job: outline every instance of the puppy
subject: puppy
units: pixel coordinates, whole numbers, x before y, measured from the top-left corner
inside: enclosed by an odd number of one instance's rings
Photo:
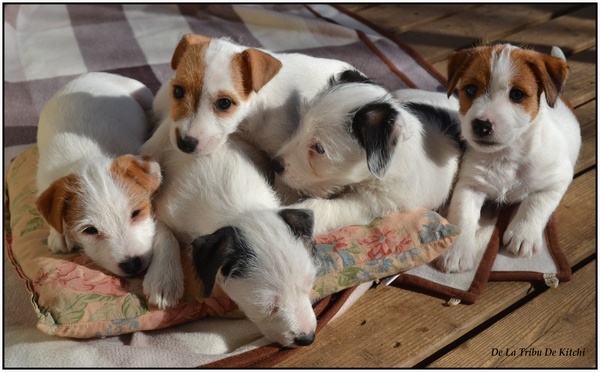
[[[314,342],[316,320],[309,296],[316,274],[316,269],[310,253],[313,222],[312,211],[287,209],[281,209],[275,193],[242,150],[243,143],[238,143],[231,139],[214,150],[210,155],[194,157],[182,152],[170,143],[172,120],[168,119],[163,122],[149,141],[143,146],[142,153],[157,156],[164,171],[164,182],[155,201],[157,217],[172,229],[183,248],[191,246],[191,256],[197,275],[204,282],[205,296],[211,295],[214,284],[218,283],[225,292],[266,337],[285,346],[303,346]],[[169,270],[164,270],[162,275],[169,276]]]
[[[461,153],[457,142],[450,134],[458,129],[457,102],[448,99],[444,94],[411,90],[396,92],[404,102],[397,101],[393,95],[355,70],[347,70],[332,78],[329,84],[304,107],[298,129],[279,151],[272,164],[282,182],[311,198],[292,205],[297,208],[313,209],[315,214],[315,232],[319,234],[348,225],[368,223],[374,218],[396,210],[411,210],[421,207],[435,209],[441,206],[449,196]],[[407,102],[413,93],[416,102]]]
[[[473,269],[475,260],[485,246],[478,245],[475,240],[481,208],[487,199],[500,204],[520,204],[510,221],[502,240],[508,251],[519,257],[529,257],[542,246],[544,228],[571,181],[581,142],[579,124],[570,106],[560,93],[566,81],[568,69],[564,56],[559,48],[554,48],[551,56],[505,44],[490,46],[481,46],[457,52],[450,57],[448,65],[448,96],[458,89],[462,135],[468,144],[462,163],[459,178],[450,203],[448,220],[460,227],[461,233],[446,253],[437,260],[438,267],[447,273]]]
[[[50,226],[48,244],[52,253],[67,253],[78,247],[103,268],[119,276],[132,276],[144,271],[152,259],[152,241],[155,229],[150,200],[161,182],[160,167],[157,163],[135,155],[149,135],[149,127],[145,111],[151,108],[153,96],[144,85],[132,79],[105,73],[89,73],[72,80],[52,97],[44,108],[40,116],[37,140],[39,151],[39,161],[36,180],[38,191],[36,205],[40,213]]]
[[[310,57],[306,55],[275,53],[239,45],[225,39],[215,39],[199,35],[185,34],[174,51],[171,64],[175,72],[174,78],[164,83],[157,94],[153,110],[159,119],[168,118],[171,122],[169,135],[172,144],[182,152],[194,155],[208,155],[226,142],[228,135],[237,131],[244,140],[273,157],[278,148],[294,131],[297,120],[297,107],[302,98],[310,99],[325,85],[332,74],[350,67],[347,63],[335,60]]]

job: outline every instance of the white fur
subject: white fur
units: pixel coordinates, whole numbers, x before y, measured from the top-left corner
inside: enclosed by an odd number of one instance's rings
[[[559,97],[553,109],[548,105],[544,93],[541,94],[539,112],[533,121],[519,106],[508,99],[509,83],[512,74],[510,50],[514,47],[507,47],[496,60],[487,94],[477,99],[461,119],[463,135],[468,144],[449,209],[448,220],[460,227],[461,233],[449,249],[436,263],[441,269],[448,272],[470,270],[485,247],[477,242],[475,236],[478,226],[481,208],[485,200],[491,200],[501,204],[520,204],[502,239],[508,251],[519,257],[529,257],[542,246],[544,228],[551,215],[558,205],[573,177],[573,171],[578,155],[581,141],[578,120]],[[471,123],[474,118],[487,119],[494,124],[495,145],[482,146],[474,142]]]
[[[201,94],[193,114],[172,124],[170,135],[173,144],[177,147],[175,131],[176,127],[182,135],[186,135],[199,141],[193,155],[207,155],[226,142],[228,135],[237,131],[245,141],[273,156],[281,144],[293,131],[298,120],[297,113],[298,104],[304,99],[310,99],[325,85],[332,74],[350,67],[347,63],[330,59],[316,58],[301,54],[274,53],[262,50],[282,62],[282,67],[272,79],[258,91],[251,94],[248,100],[233,96],[237,104],[235,114],[220,119],[214,112],[214,100],[224,91],[236,94],[229,67],[233,56],[248,48],[224,39],[212,39],[205,53],[205,69]],[[172,79],[163,84],[156,96],[154,110],[159,118],[166,118],[169,110],[172,92]]]
[[[278,157],[286,169],[278,178],[288,186],[311,198],[293,205],[293,207],[313,209],[315,214],[315,234],[349,225],[369,223],[372,219],[397,210],[413,210],[420,207],[435,209],[440,207],[448,198],[457,168],[460,152],[457,146],[436,130],[423,124],[382,87],[374,84],[348,83],[325,89],[310,102],[303,112],[298,129],[279,151]],[[394,130],[399,131],[399,138],[386,173],[380,178],[369,172],[365,151],[351,134],[348,125],[349,118],[361,107],[376,101],[390,103],[398,112]],[[442,94],[415,90],[405,90],[395,93],[401,99],[456,109],[458,105],[456,100],[450,100]],[[325,154],[319,156],[311,147],[318,142],[324,148]],[[437,155],[431,156],[434,151]]]
[[[289,228],[277,214],[280,207],[277,197],[263,177],[240,149],[241,144],[228,141],[208,155],[195,157],[182,152],[169,142],[170,121],[166,120],[142,149],[142,153],[156,156],[162,165],[164,172],[164,181],[155,203],[158,218],[171,228],[183,246],[187,246],[199,235],[211,234],[217,229],[227,226],[234,226],[242,231],[257,260],[253,269],[243,278],[224,278],[221,274],[217,274],[217,282],[228,295],[267,337],[286,346],[293,346],[295,338],[302,334],[315,334],[316,320],[309,297],[316,271],[313,261],[304,244],[292,234]],[[168,277],[169,271],[164,269],[163,276]]]

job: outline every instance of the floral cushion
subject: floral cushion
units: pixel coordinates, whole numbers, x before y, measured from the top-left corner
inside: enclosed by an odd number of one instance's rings
[[[185,295],[176,307],[163,310],[148,305],[142,291],[142,277],[128,278],[117,277],[101,269],[81,253],[53,254],[47,248],[48,226],[35,208],[35,173],[38,156],[37,147],[33,146],[12,160],[6,177],[4,219],[5,242],[8,256],[30,293],[33,306],[38,316],[38,328],[48,334],[68,337],[85,338],[123,334],[135,331],[158,329],[210,316],[234,316],[239,315],[235,304],[222,292],[217,290],[208,298],[202,298],[200,287],[188,261],[183,259],[185,278]],[[349,226],[316,238],[316,258],[319,269],[312,296],[315,300],[363,282],[384,278],[431,261],[445,250],[458,234],[458,229],[430,210],[420,210],[408,213],[397,213],[375,220],[367,226]]]

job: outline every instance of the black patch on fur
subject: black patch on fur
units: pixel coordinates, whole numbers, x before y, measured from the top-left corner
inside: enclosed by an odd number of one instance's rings
[[[399,132],[394,130],[396,119],[398,115],[398,111],[389,103],[385,102],[372,102],[362,107],[355,113],[351,123],[351,133],[358,141],[361,146],[366,150],[368,167],[372,174],[380,178],[384,176],[391,159],[397,143]]]
[[[464,152],[466,147],[465,141],[461,138],[461,127],[458,113],[444,108],[434,106],[429,104],[410,102],[406,102],[402,104],[406,109],[414,115],[425,125],[435,126],[442,134],[451,139],[459,146],[462,152]]]
[[[341,72],[336,75],[332,76],[329,80],[329,86],[332,86],[340,84],[355,83],[376,84],[375,82],[357,70],[352,69],[348,69]]]
[[[308,248],[309,246],[311,250],[315,248],[313,244],[314,213],[311,209],[281,209],[278,214],[290,228],[295,237],[300,238]]]
[[[254,252],[248,244],[240,229],[230,226],[219,229],[211,234],[200,236],[192,242],[192,259],[194,268],[197,275],[204,283],[204,293],[207,298],[210,295],[214,286],[217,273],[220,269],[223,277],[240,278],[246,276],[253,262],[256,258]]]

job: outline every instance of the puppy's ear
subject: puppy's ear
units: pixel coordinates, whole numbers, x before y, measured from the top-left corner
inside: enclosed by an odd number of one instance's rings
[[[219,229],[213,233],[197,237],[192,243],[192,259],[194,268],[197,275],[204,284],[204,296],[209,297],[215,284],[216,277],[219,270],[224,277],[241,277],[245,276],[255,257],[246,242],[239,229],[231,226],[227,226]]]
[[[73,198],[80,188],[80,181],[78,176],[71,174],[54,181],[45,191],[40,194],[36,200],[36,206],[38,210],[47,223],[55,229],[60,234],[64,234],[63,223],[63,218],[68,209],[72,204]]]
[[[188,33],[183,36],[177,46],[172,57],[171,64],[172,69],[175,70],[179,64],[180,61],[190,45],[200,44],[205,43],[209,43],[212,38],[202,35]]]
[[[463,73],[470,63],[471,59],[472,50],[468,49],[455,52],[449,56],[447,68],[448,82],[447,94],[449,98],[453,93]]]
[[[282,66],[282,63],[274,57],[257,49],[249,48],[234,56],[232,61],[233,67],[241,72],[243,88],[246,95],[249,95],[252,91],[257,92],[273,78],[278,73]]]
[[[388,103],[382,102],[376,102],[364,106],[357,111],[352,120],[352,132],[359,143],[366,151],[368,167],[371,173],[379,178],[384,176],[399,139],[400,130],[396,123],[399,112]]]
[[[375,82],[357,70],[351,69],[347,69],[349,70],[345,70],[334,76],[329,80],[329,85],[332,86],[337,84],[356,83],[375,84]]]
[[[116,158],[111,165],[111,174],[115,177],[120,177],[125,180],[140,187],[150,195],[157,191],[160,185],[162,180],[160,167],[158,163],[151,160],[149,156],[122,155]]]
[[[550,107],[554,107],[555,104],[566,82],[568,75],[568,64],[562,59],[540,53],[538,58],[532,59],[529,64],[543,90],[545,93],[547,102]]]
[[[313,231],[314,227],[314,212],[309,209],[281,209],[278,213],[279,215],[290,228],[293,234],[297,237],[301,239],[306,243],[310,245],[312,244]]]

